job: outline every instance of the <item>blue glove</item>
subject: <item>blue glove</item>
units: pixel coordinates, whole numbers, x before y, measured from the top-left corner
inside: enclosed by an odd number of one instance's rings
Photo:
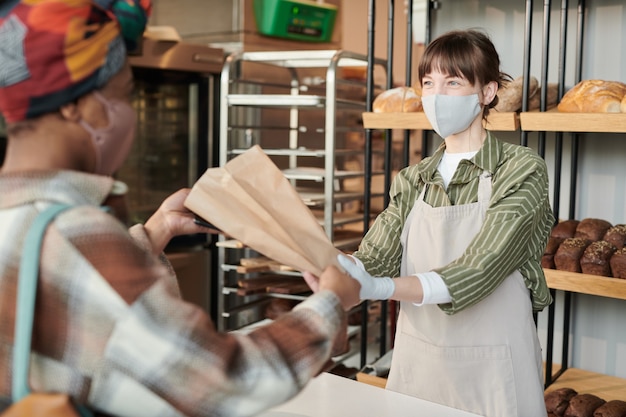
[[[395,284],[392,278],[388,277],[374,277],[361,268],[352,260],[348,257],[340,253],[337,257],[339,263],[351,277],[357,280],[361,284],[360,297],[363,300],[384,300],[388,299],[392,296],[395,289]]]

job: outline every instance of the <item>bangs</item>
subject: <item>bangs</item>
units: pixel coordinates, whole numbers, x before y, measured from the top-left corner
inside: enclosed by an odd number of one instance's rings
[[[419,69],[419,77],[421,81],[425,75],[434,71],[440,72],[449,76],[461,77],[466,79],[473,85],[475,84],[477,71],[476,62],[477,52],[472,44],[463,39],[458,39],[458,42],[449,42],[446,44],[431,45],[432,47],[426,53],[421,61]]]

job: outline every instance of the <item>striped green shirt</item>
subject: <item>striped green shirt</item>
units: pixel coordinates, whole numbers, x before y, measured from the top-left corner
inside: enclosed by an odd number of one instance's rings
[[[468,204],[477,201],[479,177],[483,170],[492,174],[492,195],[483,225],[462,256],[445,266],[434,270],[440,275],[448,288],[453,302],[439,305],[447,314],[453,314],[478,302],[493,292],[504,279],[515,270],[520,271],[530,292],[533,309],[539,312],[552,301],[540,263],[554,220],[549,201],[549,181],[545,161],[535,152],[529,148],[500,141],[487,131],[487,137],[482,147],[471,160],[462,160],[445,191],[442,178],[437,169],[445,149],[445,143],[430,157],[399,172],[391,183],[389,207],[379,215],[354,254],[362,262],[369,273],[375,276],[399,276],[402,251],[400,237],[405,221],[424,185],[429,184],[425,197],[425,202],[434,207]]]

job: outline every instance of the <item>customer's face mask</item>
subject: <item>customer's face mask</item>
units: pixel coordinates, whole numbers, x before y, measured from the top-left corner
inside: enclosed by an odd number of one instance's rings
[[[97,91],[94,91],[94,95],[105,107],[109,122],[107,127],[103,128],[94,128],[82,119],[80,123],[90,134],[96,150],[96,169],[95,173],[102,175],[111,175],[120,168],[128,155],[135,135],[136,119],[136,115],[135,111],[131,105],[123,100],[113,99],[108,99]]]
[[[433,129],[438,134],[444,139],[451,135],[464,131],[468,128],[478,115],[482,113],[482,108],[478,94],[462,95],[447,95],[435,94],[422,97],[422,105],[425,113]]]

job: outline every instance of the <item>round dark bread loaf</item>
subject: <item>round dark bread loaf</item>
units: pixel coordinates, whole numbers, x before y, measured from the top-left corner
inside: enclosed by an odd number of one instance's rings
[[[548,392],[544,394],[544,398],[546,409],[548,413],[558,417],[562,417],[569,404],[570,399],[579,394],[574,389],[565,387],[566,388],[560,388],[553,391]]]
[[[576,229],[580,222],[579,220],[571,219],[569,220],[561,221],[552,228],[550,236],[557,238],[561,238],[565,239],[575,237]]]
[[[554,256],[560,245],[565,239],[558,237],[554,237],[550,236],[541,260],[541,264],[542,268],[551,269],[555,269]]]
[[[592,218],[586,218],[581,220],[576,229],[575,237],[583,238],[588,240],[595,241],[602,240],[606,232],[613,225],[607,221],[602,219]]]
[[[564,413],[564,417],[594,417],[594,411],[607,402],[603,399],[593,394],[578,394],[570,399],[569,404]]]
[[[594,411],[593,417],[626,417],[626,401],[618,400],[611,400],[602,405]]]

